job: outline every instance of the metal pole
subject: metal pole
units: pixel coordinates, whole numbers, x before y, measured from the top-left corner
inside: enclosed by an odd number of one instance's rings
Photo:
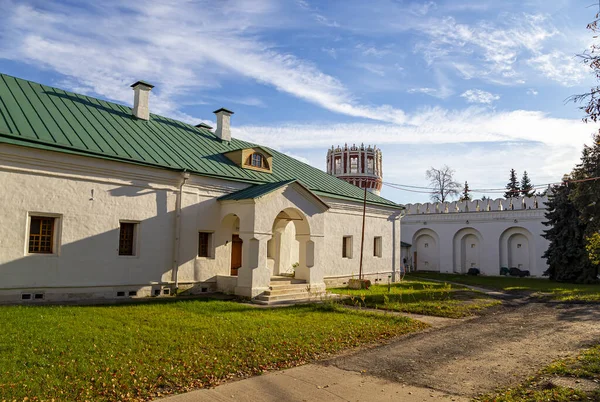
[[[363,255],[364,245],[365,226],[366,208],[366,201],[367,191],[366,182],[362,184],[365,185],[364,190],[363,211],[362,231],[361,240],[360,264],[359,271],[359,279],[362,280]]]

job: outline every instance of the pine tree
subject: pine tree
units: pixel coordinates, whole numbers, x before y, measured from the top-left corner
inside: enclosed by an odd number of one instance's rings
[[[504,196],[505,198],[518,197],[520,193],[519,183],[518,180],[516,172],[514,169],[511,169],[509,182],[506,186],[507,191],[505,192]]]
[[[469,187],[467,181],[465,181],[465,186],[464,184],[463,192],[459,200],[462,201],[471,201],[472,199],[470,194],[469,193]]]
[[[520,189],[523,197],[532,197],[535,193],[533,185],[530,180],[528,176],[527,171],[524,171],[521,181]]]
[[[554,186],[550,192],[547,204],[547,211],[545,215],[548,220],[542,224],[549,227],[542,236],[551,242],[542,257],[546,258],[549,268],[544,274],[549,276],[551,280],[564,281],[585,281],[589,271],[592,267],[587,257],[584,238],[585,226],[579,218],[579,212],[569,197],[573,190],[572,188],[565,184],[558,186]]]

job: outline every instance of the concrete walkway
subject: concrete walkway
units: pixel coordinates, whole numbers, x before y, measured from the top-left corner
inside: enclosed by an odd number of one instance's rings
[[[282,371],[273,372],[260,376],[225,384],[212,389],[204,389],[163,399],[160,402],[193,402],[230,401],[250,402],[263,401],[267,402],[296,401],[326,401],[330,402],[347,401],[413,401],[417,402],[437,400],[446,401],[469,401],[470,399],[424,388],[412,386],[369,375],[365,373],[343,370],[333,366],[322,366],[315,363]]]

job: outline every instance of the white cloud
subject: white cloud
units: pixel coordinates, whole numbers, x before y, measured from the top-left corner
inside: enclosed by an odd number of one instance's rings
[[[526,93],[529,95],[536,96],[538,95],[538,91],[532,88],[528,89]]]
[[[435,69],[433,75],[438,85],[438,88],[426,87],[417,87],[408,89],[407,92],[411,94],[419,93],[427,95],[441,99],[445,99],[452,95],[453,95],[452,84],[450,80],[439,69]]]
[[[355,47],[363,56],[380,58],[387,55],[391,54],[391,50],[389,46],[386,48],[380,48],[359,43]]]
[[[367,63],[359,63],[358,66],[372,73],[382,77],[385,76],[385,66],[377,65],[379,64]]]
[[[477,24],[470,25],[457,22],[455,18],[431,19],[416,28],[428,36],[427,40],[419,42],[415,47],[415,52],[421,54],[430,65],[444,59],[456,68],[466,78],[478,77],[493,82],[507,84],[522,81],[521,74],[517,69],[518,60],[522,57],[528,57],[532,54],[538,54],[543,42],[557,34],[557,30],[548,20],[546,16],[539,14],[535,15],[524,14],[520,15],[505,16],[500,24],[495,24],[488,21],[482,21]]]
[[[433,1],[427,1],[429,2],[419,3],[414,3],[410,4],[409,8],[409,12],[418,16],[422,16],[426,15],[432,10],[434,10],[438,8],[436,3]]]
[[[496,100],[500,99],[500,96],[489,92],[478,89],[470,89],[461,94],[460,96],[466,99],[468,103],[473,103],[490,104]]]
[[[488,108],[472,107],[462,110],[449,110],[437,107],[424,109],[407,117],[405,124],[360,123],[318,124],[291,124],[276,126],[253,126],[233,127],[234,135],[243,139],[272,146],[291,150],[348,143],[360,143],[366,141],[377,144],[442,144],[516,142],[534,142],[551,146],[569,146],[579,148],[590,138],[590,134],[598,129],[598,125],[584,124],[578,119],[569,119],[553,118],[542,112],[521,110],[513,111],[493,111]]]
[[[569,56],[559,51],[555,50],[550,53],[542,54],[532,58],[527,62],[533,67],[540,72],[547,78],[557,82],[564,86],[573,86],[581,83],[586,76],[586,67],[574,56]]]
[[[277,2],[265,0],[252,2],[240,0],[225,7],[214,7],[214,2],[191,3],[183,0],[166,3],[158,0],[150,0],[143,4],[108,1],[94,4],[93,12],[82,8],[52,5],[42,14],[29,5],[7,2],[0,4],[0,56],[43,66],[65,75],[80,88],[88,88],[87,92],[130,104],[132,97],[128,84],[140,78],[153,80],[156,85],[151,106],[154,112],[177,116],[177,98],[203,88],[216,87],[226,74],[234,74],[252,79],[337,113],[387,122],[402,123],[405,119],[403,111],[388,105],[372,105],[359,103],[351,92],[337,79],[320,71],[315,65],[289,54],[279,52],[269,44],[256,39],[256,33],[276,22]],[[200,22],[197,15],[202,15],[204,21],[218,21],[218,24]]]

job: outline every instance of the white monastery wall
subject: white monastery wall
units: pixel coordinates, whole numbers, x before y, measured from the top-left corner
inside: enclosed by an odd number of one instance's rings
[[[413,245],[405,257],[419,270],[466,273],[471,267],[480,269],[483,275],[499,275],[501,267],[514,267],[530,271],[532,276],[541,276],[547,268],[546,260],[542,256],[549,244],[541,235],[546,228],[543,224],[544,220],[546,197],[527,198],[501,199],[485,201],[416,204],[407,206],[406,215],[402,221],[402,240]]]

